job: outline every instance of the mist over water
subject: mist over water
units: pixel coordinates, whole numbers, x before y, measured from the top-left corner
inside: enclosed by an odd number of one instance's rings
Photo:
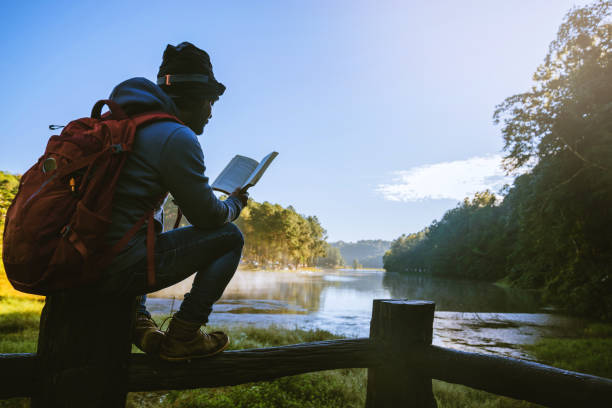
[[[474,281],[463,281],[393,273],[376,270],[261,271],[238,270],[220,300],[214,307],[210,320],[210,325],[253,325],[262,326],[277,325],[290,328],[322,329],[348,337],[368,337],[373,299],[390,299],[431,300],[436,302],[434,329],[434,344],[457,349],[492,353],[517,357],[530,358],[519,349],[519,345],[532,343],[542,336],[549,336],[575,330],[584,324],[581,320],[548,313],[541,308],[536,295],[530,292],[500,287],[493,284]],[[185,293],[189,291],[193,277],[150,295],[146,305],[152,313],[169,313],[177,310]]]

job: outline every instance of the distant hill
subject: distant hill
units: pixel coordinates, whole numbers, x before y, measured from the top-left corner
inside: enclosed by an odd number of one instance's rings
[[[331,242],[330,245],[339,249],[346,265],[352,265],[355,259],[359,263],[365,267],[374,268],[383,268],[382,256],[390,247],[392,241],[376,240],[361,240],[356,242],[345,242],[343,241]]]

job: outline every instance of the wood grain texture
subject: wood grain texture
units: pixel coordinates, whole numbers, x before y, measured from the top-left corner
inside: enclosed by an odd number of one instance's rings
[[[131,344],[131,332],[134,302],[133,298],[112,298],[82,293],[67,292],[47,297],[42,313],[37,354],[40,368],[40,385],[33,395],[32,408],[60,407],[124,407],[127,393],[127,373]]]
[[[360,367],[386,367],[385,361],[398,359],[390,349],[383,346],[378,347],[368,339],[353,339],[308,343],[279,347],[225,352],[217,356],[185,363],[170,363],[157,360],[141,354],[132,354],[128,378],[128,391],[138,391],[225,386],[329,369]],[[403,372],[421,371],[432,378],[463,385],[497,394],[550,406],[609,406],[612,399],[612,379],[608,379],[564,370],[536,363],[496,356],[464,352],[431,346],[421,348],[415,347],[407,353]],[[0,398],[25,397],[32,395],[39,381],[38,358],[35,354],[0,354]]]
[[[612,407],[612,380],[560,369],[532,362],[504,357],[457,351],[434,346],[423,349],[413,349],[408,354],[409,365],[414,369],[421,370],[433,378],[448,382],[455,383],[497,394],[554,407]]]
[[[374,300],[370,333],[370,339],[378,344],[383,345],[385,366],[368,369],[368,381],[366,403],[366,407],[372,408],[387,407],[391,408],[397,407],[435,408],[437,404],[433,395],[431,379],[420,370],[416,370],[412,367],[407,367],[406,360],[407,352],[416,347],[420,348],[431,345],[433,333],[433,324],[435,303],[426,301],[389,300]]]
[[[279,377],[333,369],[377,366],[383,363],[379,358],[380,354],[368,339],[355,339],[314,342],[278,347],[232,351],[227,351],[209,358],[191,360],[190,362],[167,362],[142,355],[132,355],[128,380],[129,391],[141,391],[167,389],[181,389],[226,386],[258,381],[271,380]]]

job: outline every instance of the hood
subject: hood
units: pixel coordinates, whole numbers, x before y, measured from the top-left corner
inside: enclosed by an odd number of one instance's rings
[[[119,104],[125,110],[128,115],[136,114],[149,111],[163,111],[172,115],[177,116],[178,112],[177,107],[169,96],[157,85],[145,78],[138,77],[124,81],[116,86],[111,93],[110,99]]]

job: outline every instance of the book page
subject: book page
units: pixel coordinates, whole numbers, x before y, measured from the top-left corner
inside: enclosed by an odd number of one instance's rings
[[[246,182],[255,170],[259,164],[256,160],[246,157],[247,156],[236,155],[228,164],[211,185],[214,190],[220,191],[229,195],[236,189],[244,186]]]
[[[274,151],[265,157],[264,157],[245,183],[244,182],[243,188],[248,187],[254,186],[259,180],[270,164],[279,153]]]

